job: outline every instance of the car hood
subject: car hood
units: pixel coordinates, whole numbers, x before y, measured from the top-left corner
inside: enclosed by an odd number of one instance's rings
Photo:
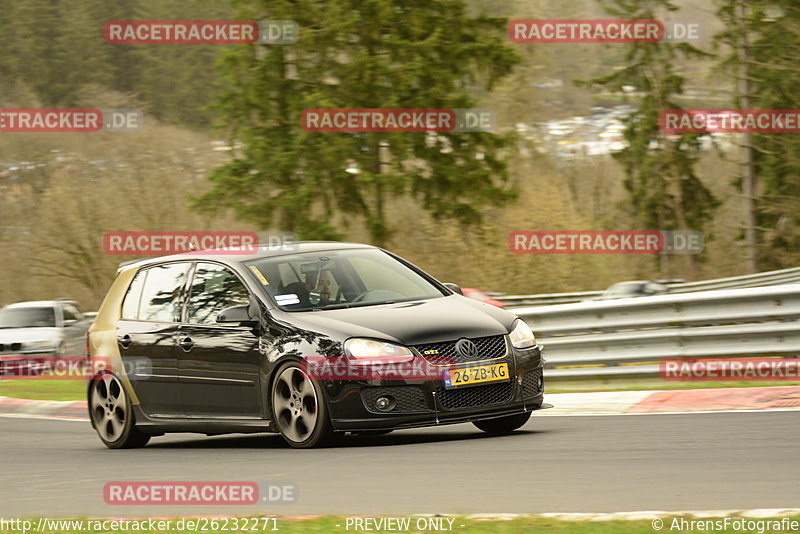
[[[441,342],[465,337],[472,338],[507,334],[517,317],[501,309],[458,295],[452,295],[446,297],[391,304],[312,312],[300,312],[290,313],[292,323],[306,329],[316,331],[341,340],[351,337],[379,338],[406,345]]]
[[[60,329],[53,327],[29,327],[27,328],[0,328],[0,343],[7,343],[39,341],[57,339],[61,336]]]

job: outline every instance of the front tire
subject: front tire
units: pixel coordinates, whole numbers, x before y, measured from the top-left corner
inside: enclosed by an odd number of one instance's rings
[[[305,373],[297,362],[287,362],[280,366],[276,371],[271,390],[271,403],[274,420],[283,438],[291,447],[301,449],[323,447],[334,444],[335,438],[321,387]]]
[[[472,422],[479,429],[485,432],[496,435],[507,434],[512,432],[518,429],[528,422],[531,416],[531,412],[526,412],[521,414],[486,420]]]
[[[108,448],[115,449],[142,447],[147,444],[151,436],[142,432],[136,428],[131,403],[120,380],[111,373],[104,373],[95,377],[92,381],[89,394],[89,409],[91,421],[101,440]]]

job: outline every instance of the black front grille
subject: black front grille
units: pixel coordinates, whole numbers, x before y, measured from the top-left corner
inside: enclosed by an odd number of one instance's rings
[[[423,389],[417,386],[391,386],[387,387],[368,387],[361,390],[362,397],[368,410],[375,413],[409,413],[430,411],[425,399],[425,395]],[[384,411],[378,410],[375,406],[375,401],[382,396],[390,396],[394,398],[396,402],[395,406],[392,410]]]
[[[508,381],[501,383],[447,390],[443,387],[438,387],[436,391],[440,403],[443,408],[449,409],[453,409],[477,407],[498,404],[510,401],[513,395],[514,387],[514,381]]]
[[[540,387],[542,375],[542,369],[536,369],[534,370],[525,372],[522,376],[522,386],[523,396],[526,398],[531,398],[540,394],[543,388]]]
[[[498,358],[505,356],[507,351],[505,336],[499,335],[471,339],[476,345],[478,349],[477,353],[475,357],[464,357],[456,348],[456,344],[458,340],[436,343],[417,345],[415,347],[426,360],[435,365],[442,365],[463,363]]]

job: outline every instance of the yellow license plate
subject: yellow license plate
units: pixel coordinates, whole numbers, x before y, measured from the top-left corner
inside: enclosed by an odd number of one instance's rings
[[[456,369],[452,369],[445,371],[444,376],[445,385],[446,389],[475,384],[489,382],[506,381],[510,379],[507,363],[496,364]]]

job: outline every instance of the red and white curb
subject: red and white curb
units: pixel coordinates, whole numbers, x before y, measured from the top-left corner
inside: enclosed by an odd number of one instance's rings
[[[575,393],[546,394],[546,399],[554,408],[538,412],[536,416],[584,416],[617,415],[670,414],[729,412],[793,411],[800,410],[800,386],[771,386],[773,387],[713,388],[705,389]],[[11,417],[57,419],[88,422],[87,401],[45,401],[0,397],[0,416]]]
[[[48,401],[12,398],[0,396],[0,416],[11,417],[57,419],[88,422],[88,410],[86,401]]]
[[[619,392],[573,393],[554,394],[546,395],[547,402],[553,404],[555,408],[538,413],[537,416],[558,416],[666,414],[800,410],[800,386],[772,386],[766,387],[717,388],[682,390],[627,391]]]

